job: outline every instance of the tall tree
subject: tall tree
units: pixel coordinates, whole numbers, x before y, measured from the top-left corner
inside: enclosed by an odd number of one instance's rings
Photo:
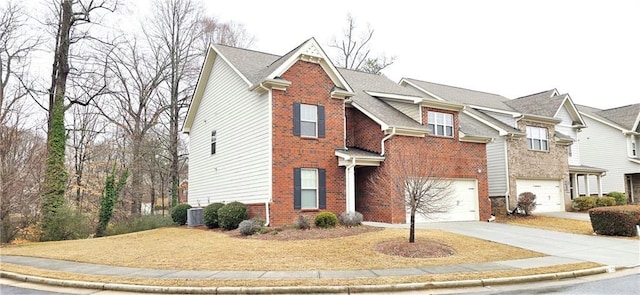
[[[453,191],[452,179],[443,178],[445,168],[441,165],[432,165],[429,156],[415,154],[389,154],[382,165],[377,169],[369,180],[369,185],[380,197],[389,198],[400,198],[404,201],[404,205],[410,212],[410,222],[409,243],[415,242],[415,217],[417,213],[429,219],[433,214],[446,213],[452,206],[450,197]]]
[[[178,151],[182,115],[188,104],[197,80],[201,63],[202,51],[197,47],[203,33],[200,11],[203,9],[192,0],[164,0],[158,3],[156,12],[150,21],[150,25],[145,30],[146,35],[157,45],[161,53],[166,56],[169,62],[166,83],[168,90],[167,115],[169,123],[168,141],[168,148],[170,155],[171,207],[175,206],[178,201],[179,174],[180,158]]]
[[[164,83],[166,70],[169,65],[168,60],[158,51],[144,44],[139,44],[135,38],[121,43],[112,48],[105,61],[106,79],[110,81],[110,90],[112,99],[103,101],[97,104],[102,115],[122,130],[129,141],[131,160],[131,192],[133,196],[131,206],[131,214],[140,214],[143,192],[143,179],[145,170],[145,140],[151,130],[158,122],[161,115],[168,107],[163,101],[163,94],[160,87]]]
[[[238,23],[231,21],[227,22],[223,22],[214,17],[203,17],[201,20],[205,47],[212,43],[213,43],[242,48],[247,48],[251,46],[255,40],[255,37],[249,34],[246,30],[243,24]],[[206,47],[204,51],[206,52]]]
[[[374,33],[373,29],[369,27],[364,31],[360,31],[355,20],[351,14],[347,14],[347,27],[344,29],[343,34],[339,40],[334,37],[329,46],[337,50],[338,52],[335,57],[335,60],[339,66],[349,69],[378,74],[387,67],[391,65],[395,61],[395,57],[390,57],[383,55],[375,56],[371,56],[371,50],[369,46]]]
[[[53,235],[56,231],[56,217],[66,202],[65,195],[67,184],[68,174],[65,165],[65,148],[66,144],[65,113],[70,104],[86,104],[102,92],[101,91],[78,98],[71,99],[66,91],[71,68],[70,59],[73,55],[71,49],[72,45],[76,45],[92,38],[87,30],[83,30],[80,26],[90,24],[92,16],[102,10],[114,11],[116,3],[112,3],[107,0],[97,1],[89,0],[85,1],[79,0],[61,0],[56,5],[54,10],[57,15],[55,23],[55,38],[54,55],[49,92],[48,113],[47,148],[46,171],[42,194],[42,227],[43,233],[41,239],[46,240],[55,240],[59,238]]]

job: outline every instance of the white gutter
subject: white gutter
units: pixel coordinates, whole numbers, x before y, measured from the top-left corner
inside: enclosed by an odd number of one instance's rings
[[[346,176],[345,174],[347,182],[346,180],[347,192],[346,191],[347,198],[346,207],[346,212],[351,212],[351,208],[349,208],[353,206],[355,209],[355,173],[354,171],[352,175],[351,173],[351,169],[355,169],[356,163],[356,159],[355,157],[351,157],[351,164],[347,165],[345,170]],[[353,202],[353,204],[350,203]]]
[[[393,127],[391,133],[384,137],[381,141],[381,154],[379,155],[384,156],[385,154],[385,141],[386,141],[395,135],[396,131],[396,127]]]
[[[269,205],[269,201],[268,199],[265,203],[265,216],[266,220],[264,226],[269,226],[270,222]]]

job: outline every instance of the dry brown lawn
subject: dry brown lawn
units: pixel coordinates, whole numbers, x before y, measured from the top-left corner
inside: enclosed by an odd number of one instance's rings
[[[374,249],[380,243],[394,241],[406,241],[408,234],[408,229],[392,229],[374,230],[356,235],[322,239],[292,240],[263,240],[259,238],[239,238],[224,232],[182,227],[172,227],[109,237],[67,241],[35,243],[7,246],[1,249],[3,255],[21,255],[118,266],[166,269],[205,270],[263,270],[267,271],[288,270],[334,270],[396,268],[467,263],[478,263],[508,259],[517,259],[545,256],[536,252],[437,230],[416,230],[416,241],[430,241],[449,246],[455,251],[455,255],[438,258],[407,258],[382,254]]]
[[[533,215],[529,216],[501,216],[495,221],[504,223],[522,226],[538,228],[557,231],[579,234],[592,235],[593,231],[590,221],[586,221],[570,219]]]

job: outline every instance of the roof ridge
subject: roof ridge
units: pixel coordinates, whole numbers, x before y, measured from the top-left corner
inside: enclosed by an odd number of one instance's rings
[[[432,82],[416,79],[405,77],[404,77],[400,80],[405,79],[427,83],[453,88],[465,90],[475,92],[493,95],[500,96],[504,98],[509,99],[502,95],[479,90],[475,90],[467,88],[456,86],[449,85],[440,83]]]
[[[636,104],[631,104],[617,107],[606,109],[601,109],[601,111],[605,111],[614,110],[625,108],[632,107],[640,107],[640,103],[634,103]]]
[[[557,93],[557,89],[553,88],[555,89],[551,89],[539,92],[536,93],[523,96],[513,99],[511,100],[516,100],[525,98],[542,94],[546,92],[553,91],[555,90]],[[560,94],[559,95],[560,97]]]
[[[282,57],[282,55],[279,55],[262,51],[260,51],[253,49],[239,47],[216,43],[215,46],[220,46],[229,48],[236,49],[244,51],[248,51],[258,53],[269,55],[276,57]]]

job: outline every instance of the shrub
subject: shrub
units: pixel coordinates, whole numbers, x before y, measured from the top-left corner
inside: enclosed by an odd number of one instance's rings
[[[315,217],[315,224],[317,227],[324,228],[328,228],[335,227],[338,222],[338,218],[337,217],[334,213],[330,212],[322,212]]]
[[[311,228],[311,222],[310,217],[303,215],[298,215],[295,221],[294,222],[294,227],[297,229],[302,230],[306,230]]]
[[[524,215],[530,215],[531,212],[535,210],[536,206],[536,195],[530,192],[522,192],[518,197],[517,207],[523,212],[526,214]]]
[[[258,219],[251,219],[247,220],[244,220],[240,223],[238,227],[239,231],[241,234],[246,236],[255,234],[261,231],[263,227],[264,222]]]
[[[616,199],[612,197],[608,197],[604,196],[596,199],[596,206],[598,207],[615,206],[616,204]]]
[[[611,192],[607,194],[609,197],[613,197],[616,201],[616,205],[626,205],[628,202],[628,200],[625,194],[620,192]]]
[[[123,234],[142,231],[149,230],[162,227],[166,227],[174,225],[174,221],[171,217],[159,215],[145,215],[118,222],[113,224],[107,228],[106,232],[106,236]]]
[[[171,217],[175,223],[179,225],[183,225],[187,223],[187,218],[188,210],[192,208],[191,205],[184,203],[177,205],[171,209]]]
[[[64,205],[57,210],[50,218],[50,221],[56,226],[52,227],[49,227],[49,231],[45,234],[43,233],[40,237],[41,241],[70,240],[90,237],[92,233],[92,227],[88,217],[66,205]]]
[[[592,226],[595,233],[602,235],[629,236],[634,236],[638,235],[636,225],[640,225],[640,205],[625,205],[623,206],[602,207],[590,209],[589,214]]]
[[[360,213],[355,211],[353,212],[344,212],[339,216],[339,220],[342,225],[347,226],[356,226],[361,225],[363,220],[363,215]]]
[[[204,223],[208,228],[215,228],[219,227],[218,218],[218,210],[225,205],[222,203],[212,203],[205,207],[203,211],[203,215]]]
[[[582,197],[574,198],[573,202],[572,207],[574,210],[583,211],[588,210],[595,207],[596,205],[596,201],[597,201],[596,197],[586,196]]]
[[[225,205],[218,209],[218,223],[220,227],[226,230],[232,230],[238,228],[239,224],[248,217],[248,209],[246,205],[242,203],[238,202],[232,202]]]

